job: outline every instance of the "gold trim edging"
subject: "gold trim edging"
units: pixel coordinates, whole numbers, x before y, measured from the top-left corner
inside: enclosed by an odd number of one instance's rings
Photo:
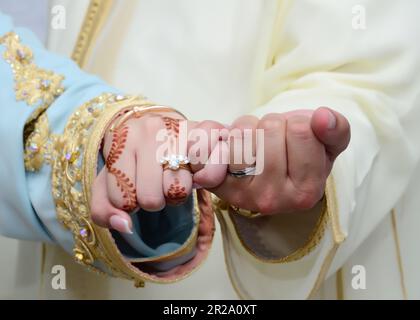
[[[392,209],[391,214],[391,220],[393,235],[395,243],[395,246],[398,263],[398,267],[400,275],[400,281],[402,292],[405,301],[408,299],[407,289],[406,289],[403,265],[401,252],[400,247],[400,243],[398,233],[396,214],[396,213],[395,209]]]
[[[317,221],[311,233],[303,246],[291,253],[286,256],[279,258],[271,259],[267,259],[262,257],[255,252],[249,247],[239,231],[236,223],[232,216],[234,214],[230,211],[228,211],[230,219],[235,230],[237,236],[241,244],[245,249],[248,253],[258,260],[265,263],[286,263],[298,260],[307,255],[313,250],[314,250],[323,237],[325,229],[328,219],[326,201],[324,196],[322,201],[322,205],[321,212]]]
[[[83,184],[83,171],[84,161],[89,151],[87,145],[94,128],[104,119],[112,118],[123,108],[134,103],[138,102],[138,98],[119,96],[107,93],[88,101],[75,111],[69,119],[62,135],[56,135],[54,140],[52,170],[52,192],[58,220],[72,233],[74,240],[74,258],[80,263],[95,271],[101,272],[99,268],[94,264],[96,260],[100,260],[112,270],[112,261],[110,261],[97,238],[93,222],[91,221],[89,203],[86,197],[86,190]],[[122,276],[116,268],[110,272],[118,276]],[[102,137],[95,137],[100,144]]]
[[[345,235],[340,226],[339,221],[338,205],[337,201],[335,185],[332,175],[328,179],[325,193],[326,203],[326,222],[330,225],[333,238],[333,245],[329,250],[321,266],[320,270],[314,283],[306,299],[312,299],[322,284],[334,259],[336,253],[341,244],[346,239]],[[218,206],[215,206],[216,215],[222,228],[222,232],[225,236],[223,238],[223,246],[225,258],[225,263],[231,283],[236,293],[240,299],[252,299],[249,295],[243,293],[239,287],[237,281],[234,277],[235,272],[234,271],[230,261],[229,251],[228,236],[227,234],[228,230],[222,211]]]
[[[32,51],[29,47],[22,44],[19,36],[13,32],[9,32],[0,38],[0,44],[4,45],[6,49],[2,56],[12,69],[15,85],[15,97],[16,101],[23,101],[29,106],[35,109],[26,121],[24,129],[23,136],[25,146],[24,155],[25,169],[28,171],[36,171],[40,169],[44,163],[44,160],[49,161],[47,147],[51,144],[48,142],[49,132],[48,118],[45,112],[55,100],[64,92],[64,88],[62,84],[64,76],[56,74],[52,71],[39,68],[34,62],[34,56]]]
[[[76,259],[89,267],[93,267],[93,261],[99,260],[103,262],[107,267],[110,274],[121,278],[125,278],[134,281],[136,287],[143,287],[146,280],[150,282],[161,283],[172,283],[184,279],[199,267],[197,267],[182,275],[176,278],[169,279],[156,276],[143,272],[131,263],[129,259],[125,258],[119,250],[111,233],[108,229],[100,227],[93,223],[90,218],[89,209],[89,205],[91,198],[91,187],[96,176],[98,155],[100,151],[101,142],[106,130],[116,117],[123,112],[130,111],[136,108],[143,109],[164,108],[145,101],[132,101],[128,100],[123,107],[120,103],[116,108],[112,108],[101,116],[96,122],[93,128],[83,142],[84,147],[82,163],[80,169],[80,173],[82,188],[81,198],[75,198],[85,205],[80,207],[88,213],[86,216],[82,216],[79,225],[76,229],[79,233],[73,232],[76,240],[81,240],[80,235],[80,226],[89,221],[89,226],[94,242],[90,243],[85,241],[79,244],[86,244],[75,248]],[[186,249],[190,248],[195,241],[198,228],[195,228],[192,235],[186,244],[182,248],[182,252]],[[195,202],[194,215],[198,219],[197,223],[199,223],[199,208]],[[80,248],[87,253],[87,259],[82,256],[78,257]],[[88,233],[85,237],[90,238]]]
[[[105,22],[110,12],[113,2],[112,0],[91,0],[88,8],[80,31],[71,57],[80,67],[84,66],[92,48],[92,44],[96,38],[101,28]]]
[[[322,264],[321,268],[319,272],[316,280],[307,298],[308,299],[313,298],[321,286],[328,272],[328,271],[341,244],[345,241],[346,237],[345,233],[342,231],[341,226],[339,220],[339,207],[337,198],[336,187],[333,175],[330,175],[327,180],[326,189],[325,193],[327,201],[327,210],[333,237],[333,244]]]
[[[343,267],[342,267],[337,271],[336,276],[336,296],[337,300],[344,300],[344,279],[343,272],[344,274]]]

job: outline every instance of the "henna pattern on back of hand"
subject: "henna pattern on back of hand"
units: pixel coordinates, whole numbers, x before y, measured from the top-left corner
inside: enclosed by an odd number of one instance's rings
[[[128,131],[128,126],[123,126],[115,129],[113,133],[111,148],[106,160],[106,167],[109,173],[113,175],[116,179],[117,185],[122,193],[124,203],[122,208],[126,211],[130,211],[134,210],[137,206],[137,202],[136,189],[134,183],[130,181],[129,177],[125,173],[118,169],[114,167],[115,163],[117,162],[124,151],[127,140],[129,129]]]

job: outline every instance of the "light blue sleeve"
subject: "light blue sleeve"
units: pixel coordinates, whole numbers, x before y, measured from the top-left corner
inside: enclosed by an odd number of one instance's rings
[[[24,163],[24,143],[23,134],[25,125],[34,113],[40,103],[28,103],[24,96],[25,92],[20,92],[20,98],[17,97],[17,87],[13,64],[7,58],[11,48],[0,44],[0,234],[9,237],[28,240],[51,242],[61,245],[66,251],[71,252],[74,244],[72,235],[61,224],[57,219],[54,202],[51,193],[51,166],[44,165],[36,172],[26,171]],[[70,59],[48,52],[30,30],[14,27],[10,18],[0,12],[0,39],[11,32],[19,36],[20,43],[31,49],[34,65],[41,70],[58,75],[62,78],[61,82],[62,92],[53,99],[45,112],[47,116],[51,134],[61,134],[69,118],[75,110],[86,102],[104,93],[120,94],[118,90],[108,85],[97,77],[84,72]],[[174,209],[168,207],[163,210],[161,215],[150,216],[145,213],[134,219],[136,229],[134,235],[128,238],[115,234],[116,241],[125,255],[136,258],[158,256],[177,249],[188,237],[194,224],[191,212],[193,212],[191,199],[184,207]],[[14,51],[12,47],[12,54],[23,54]],[[166,211],[171,211],[170,216]]]
[[[23,130],[26,122],[35,110],[35,106],[30,106],[24,101],[16,101],[14,75],[11,67],[4,57],[5,46],[0,45],[0,113],[0,234],[18,239],[50,241],[55,239],[53,234],[57,234],[56,229],[62,229],[55,217],[55,211],[50,192],[49,170],[48,166],[43,166],[41,172],[25,174],[23,158],[24,147],[23,142]],[[0,12],[0,37],[10,32],[14,32],[20,37],[20,41],[32,50],[35,64],[40,68],[51,71],[64,77],[62,84],[65,90],[50,106],[47,112],[52,132],[62,133],[67,120],[74,110],[85,102],[105,92],[117,92],[114,88],[107,85],[97,77],[84,73],[69,59],[48,52],[30,31],[26,29],[14,28],[10,18]]]

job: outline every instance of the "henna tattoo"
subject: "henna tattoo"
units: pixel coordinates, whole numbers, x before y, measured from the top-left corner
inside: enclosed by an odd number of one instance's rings
[[[112,141],[111,148],[106,160],[106,167],[109,173],[113,175],[116,179],[117,185],[122,193],[124,203],[122,208],[126,211],[130,211],[134,210],[137,206],[137,200],[136,189],[134,185],[130,180],[125,173],[118,169],[113,166],[119,159],[125,148],[126,143],[129,131],[127,126],[123,126],[115,129]]]
[[[125,126],[121,128],[118,128],[114,131],[113,136],[111,148],[106,160],[106,165],[109,170],[118,160],[120,156],[124,150],[126,141],[127,141],[128,132],[128,128],[129,127]]]
[[[179,179],[175,177],[174,183],[170,184],[167,194],[167,201],[169,204],[176,205],[182,204],[187,198],[186,188],[181,185]],[[179,135],[179,131],[180,119],[176,119],[169,117],[162,117],[165,126],[169,137],[172,137],[172,143],[176,143],[176,141]]]
[[[172,135],[176,138],[178,137],[179,133],[179,123],[180,121],[181,120],[168,117],[162,117],[163,120],[167,131],[168,131],[168,135]]]
[[[115,177],[117,181],[117,185],[120,189],[123,195],[124,203],[122,208],[126,211],[130,211],[134,210],[137,206],[137,201],[136,190],[134,185],[126,175],[125,173],[124,173],[120,170],[113,167],[112,167],[108,169],[111,174]]]
[[[178,178],[175,178],[174,184],[170,184],[167,197],[169,201],[168,202],[172,204],[176,205],[180,204],[184,202],[187,196],[186,189],[185,187],[181,186]]]

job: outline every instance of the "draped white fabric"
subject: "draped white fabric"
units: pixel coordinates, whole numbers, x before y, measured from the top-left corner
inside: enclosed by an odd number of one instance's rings
[[[323,272],[327,271],[315,298],[420,298],[419,274],[420,254],[416,250],[420,237],[418,233],[420,200],[416,193],[419,187],[420,126],[415,123],[420,117],[420,44],[416,40],[420,3],[415,0],[395,1],[389,0],[297,1],[213,0],[141,0],[137,1],[119,0],[114,3],[110,16],[95,44],[85,69],[102,77],[111,84],[130,93],[142,93],[156,101],[176,107],[192,119],[214,119],[228,124],[238,116],[251,112],[259,116],[271,112],[282,112],[298,108],[313,108],[326,105],[341,112],[348,117],[352,127],[352,141],[348,151],[339,158],[333,171],[337,198],[340,227],[346,239],[339,248],[328,270],[322,270],[334,244],[331,226],[314,252],[299,261],[281,264],[265,264],[251,257],[241,246],[229,225],[225,244],[232,285],[226,268],[219,226],[211,254],[203,266],[188,279],[170,286],[147,284],[145,289],[136,289],[124,281],[100,277],[86,272],[51,247],[47,247],[41,297],[162,298],[236,298],[235,289],[242,298],[307,298],[313,291]],[[62,1],[52,1],[67,7],[67,30],[51,30],[49,42],[50,49],[70,56],[88,1]],[[61,263],[68,269],[68,290],[60,292],[50,289],[51,265]],[[352,270],[355,265],[362,265],[366,271],[366,290],[352,288]],[[352,24],[357,4],[366,9],[366,29],[353,28]],[[0,286],[0,297],[6,294]],[[391,211],[395,207],[394,221]],[[31,262],[25,268],[32,269]],[[9,243],[0,242],[1,247]]]

